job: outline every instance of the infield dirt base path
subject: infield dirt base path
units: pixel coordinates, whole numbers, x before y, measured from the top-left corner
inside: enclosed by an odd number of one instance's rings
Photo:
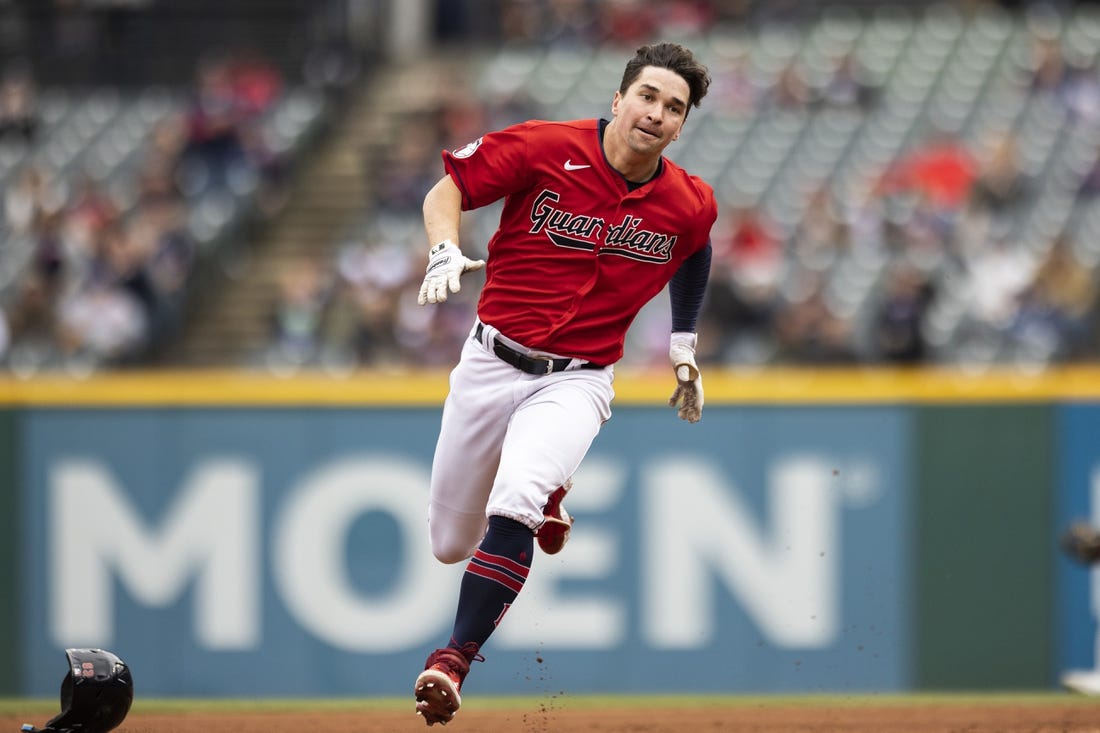
[[[470,704],[448,725],[427,727],[414,713],[393,711],[282,712],[151,714],[132,711],[117,733],[398,733],[425,730],[454,733],[793,733],[1100,733],[1100,700],[1083,702],[1071,697],[1064,703],[938,704],[934,703],[834,705],[799,703],[791,705],[710,705],[685,709],[665,707],[651,709],[569,710],[537,706],[533,709],[481,710]],[[23,721],[43,725],[44,720],[0,716],[0,731],[17,731]]]

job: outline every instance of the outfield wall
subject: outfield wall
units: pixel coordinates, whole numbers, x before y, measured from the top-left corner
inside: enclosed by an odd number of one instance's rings
[[[569,506],[578,523],[562,556],[536,558],[536,571],[468,684],[479,692],[820,692],[1052,687],[1063,668],[1094,666],[1099,583],[1058,555],[1055,535],[1070,518],[1100,510],[1100,371],[1074,369],[1032,377],[1004,373],[980,378],[944,372],[779,372],[708,375],[704,422],[688,426],[660,403],[670,385],[660,376],[619,375],[615,411],[578,475]],[[462,566],[441,566],[431,558],[424,525],[428,474],[446,375],[362,375],[345,381],[316,377],[280,380],[225,373],[161,374],[0,383],[0,521],[5,522],[0,577],[11,591],[0,600],[0,654],[12,661],[0,675],[0,694],[53,695],[64,669],[64,647],[102,645],[132,665],[140,694],[193,696],[386,695],[407,693],[410,677],[449,633]]]

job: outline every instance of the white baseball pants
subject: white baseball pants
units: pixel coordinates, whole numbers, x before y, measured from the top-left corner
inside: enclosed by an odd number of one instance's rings
[[[492,351],[492,338],[500,338],[510,346],[531,355],[541,356],[500,335],[496,329],[484,324],[480,342],[472,336],[465,342],[459,362],[450,374],[450,391],[445,401],[431,475],[429,515],[429,534],[434,554],[441,562],[458,563],[473,555],[485,534],[489,515],[509,517],[535,530],[543,520],[542,509],[551,493],[573,475],[603,424],[611,416],[613,369],[571,369],[547,375],[529,375],[501,360]]]

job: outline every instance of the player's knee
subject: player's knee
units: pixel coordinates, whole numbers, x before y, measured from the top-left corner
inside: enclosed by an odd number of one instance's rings
[[[433,549],[433,554],[438,561],[445,564],[454,564],[462,562],[473,555],[462,548],[462,550],[456,548],[446,547],[448,548]]]
[[[472,556],[478,547],[476,542],[472,545],[468,542],[456,541],[460,538],[432,538],[432,551],[435,558],[440,562],[446,564],[454,564],[463,562]]]
[[[440,563],[453,564],[462,562],[473,556],[484,534],[486,527],[486,518],[482,515],[473,515],[456,513],[438,505],[433,505],[429,522],[429,538],[433,555]]]

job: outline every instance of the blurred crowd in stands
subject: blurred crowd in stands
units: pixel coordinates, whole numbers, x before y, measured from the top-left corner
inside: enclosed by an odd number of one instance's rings
[[[269,215],[280,205],[282,185],[279,160],[266,145],[259,124],[281,93],[281,76],[260,57],[244,53],[201,60],[193,88],[179,104],[168,107],[150,128],[130,176],[132,187],[113,188],[86,170],[58,170],[45,156],[35,157],[26,152],[42,133],[34,79],[20,67],[9,71],[0,82],[0,153],[26,159],[4,185],[2,219],[5,241],[3,256],[14,259],[20,246],[29,249],[29,263],[7,290],[1,321],[9,366],[17,372],[32,372],[39,367],[62,363],[74,368],[148,363],[162,346],[180,331],[196,256],[196,242],[188,222],[190,205],[204,195],[253,196],[256,206]]]
[[[700,327],[700,357],[706,363],[727,365],[982,362],[1046,363],[1098,358],[1097,274],[1100,246],[1084,253],[1069,228],[1054,226],[1039,246],[1017,242],[1021,220],[1047,216],[1032,208],[1050,185],[1013,125],[967,139],[950,125],[922,124],[918,136],[869,181],[816,181],[795,223],[776,221],[757,198],[718,193],[722,208],[713,234],[714,264]],[[478,15],[464,2],[439,4],[439,33],[459,50],[431,89],[408,90],[422,101],[403,112],[394,136],[363,162],[372,195],[344,242],[304,263],[296,259],[282,275],[269,315],[270,341],[262,354],[237,354],[241,362],[263,362],[273,369],[438,366],[451,365],[471,325],[482,275],[472,273],[461,293],[432,309],[415,304],[427,253],[421,218],[422,197],[442,174],[440,150],[462,146],[486,132],[530,118],[560,118],[561,108],[518,83],[510,65],[564,49],[585,58],[608,42],[617,46],[615,77],[583,114],[606,115],[623,60],[637,44],[661,36],[716,49],[730,36],[743,41],[763,22],[805,22],[805,6],[796,2],[500,0],[491,16]],[[190,222],[196,201],[212,188],[228,189],[270,218],[285,204],[287,171],[259,125],[286,83],[261,56],[240,53],[202,60],[185,103],[152,128],[140,163],[136,195],[121,201],[92,176],[62,177],[46,166],[28,166],[5,184],[2,223],[10,237],[33,240],[33,263],[8,290],[0,323],[0,355],[13,370],[31,371],[51,354],[90,364],[156,364],[159,347],[179,333],[185,313],[198,248]],[[737,122],[790,113],[807,117],[834,110],[869,119],[881,110],[890,77],[847,52],[824,68],[809,68],[800,56],[768,76],[752,73],[750,54],[729,52],[713,58],[711,94],[687,122],[689,127],[712,115]],[[1063,42],[1064,14],[1056,7],[1046,15],[1011,10],[1024,38],[1013,58],[1017,73],[1000,80],[1085,130],[1100,130],[1100,80],[1093,41],[1090,54]],[[7,149],[32,144],[41,133],[33,74],[9,64],[0,83],[0,164]],[[630,335],[624,366],[665,366],[669,317],[663,298],[643,310]],[[1098,134],[1070,194],[1072,203],[1100,201],[1100,139]],[[499,215],[498,204],[465,216],[462,247],[481,256]],[[480,34],[486,43],[478,54],[461,44]],[[856,285],[874,274],[867,297],[855,297]],[[1100,25],[1084,25],[1082,32],[1100,36]]]

